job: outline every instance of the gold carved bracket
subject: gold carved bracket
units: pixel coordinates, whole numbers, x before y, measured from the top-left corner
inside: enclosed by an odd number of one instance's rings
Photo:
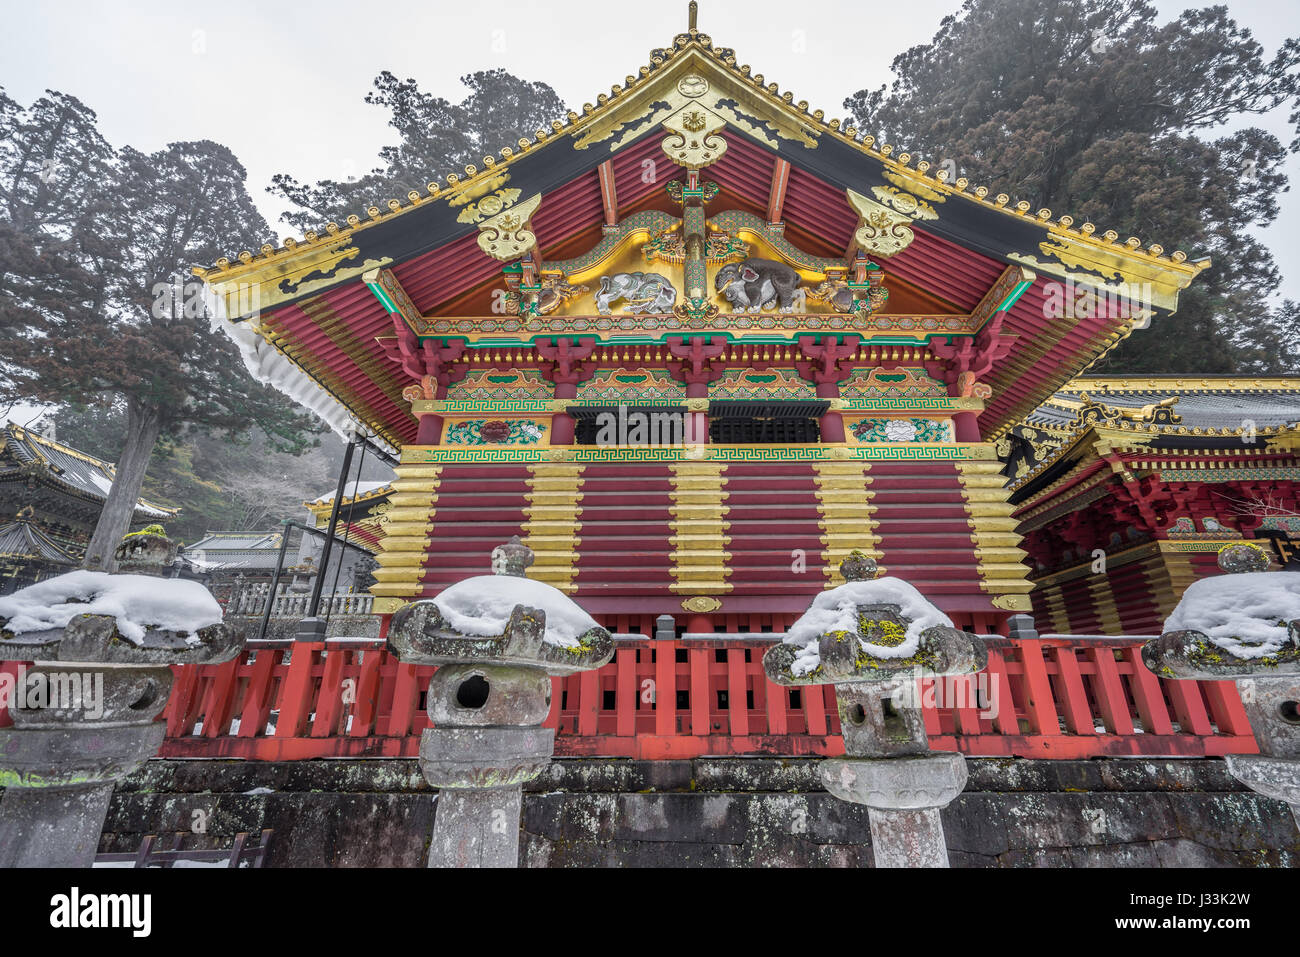
[[[907,248],[915,238],[912,226],[913,221],[937,219],[939,214],[928,203],[893,187],[874,187],[875,200],[850,189],[846,190],[847,200],[859,217],[859,224],[854,236],[854,245],[875,256],[887,257]]]
[[[495,259],[508,262],[519,258],[536,246],[536,237],[529,227],[531,218],[540,205],[542,197],[540,193],[522,200],[517,200],[520,190],[506,189],[484,197],[466,207],[458,218],[461,222],[476,222],[480,232],[477,243],[485,253]]]
[[[720,134],[727,124],[724,119],[697,102],[690,102],[667,118],[662,125],[669,135],[660,143],[664,152],[672,162],[688,169],[698,170],[716,163],[726,152],[727,142]]]

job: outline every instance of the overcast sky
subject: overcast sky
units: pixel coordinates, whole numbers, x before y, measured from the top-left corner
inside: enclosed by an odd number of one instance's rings
[[[155,0],[126,2],[0,0],[0,85],[25,104],[49,87],[76,95],[97,111],[108,140],[150,152],[169,141],[209,138],[230,146],[248,169],[250,191],[275,229],[290,234],[278,220],[282,207],[264,191],[274,172],[288,172],[305,181],[363,173],[374,165],[378,148],[394,139],[382,109],[363,103],[374,76],[384,69],[418,80],[422,89],[457,100],[463,96],[459,75],[500,65],[520,77],[548,82],[576,110],[646,63],[650,48],[667,45],[686,25],[686,0],[664,4],[611,0],[530,3],[519,0],[449,4],[419,0],[386,0],[382,3]],[[860,0],[702,0],[699,27],[767,77],[831,116],[841,115],[844,96],[890,80],[889,63],[898,52],[931,39],[941,18],[957,9],[961,0],[911,0],[905,3],[867,3]],[[1282,37],[1300,35],[1300,5],[1293,0],[1229,0],[1229,10],[1273,55]],[[1262,234],[1282,266],[1285,295],[1300,299],[1300,189],[1283,196],[1279,218]],[[1283,112],[1255,121],[1289,142],[1291,135]],[[1193,4],[1155,0],[1165,19]],[[1287,167],[1292,181],[1300,181],[1300,160],[1292,156]],[[1148,236],[1145,241],[1173,242],[1170,237]]]

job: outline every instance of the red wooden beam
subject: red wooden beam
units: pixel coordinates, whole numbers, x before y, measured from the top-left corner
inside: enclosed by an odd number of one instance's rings
[[[616,226],[618,222],[618,203],[615,173],[612,160],[607,160],[598,167],[598,173],[604,213],[604,222],[606,226]]]
[[[768,201],[767,221],[769,225],[782,223],[783,209],[790,177],[791,165],[787,160],[778,157],[774,164]]]

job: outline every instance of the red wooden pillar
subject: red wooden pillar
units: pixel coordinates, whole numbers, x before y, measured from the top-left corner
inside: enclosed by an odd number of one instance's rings
[[[731,735],[737,737],[748,736],[749,726],[747,706],[747,683],[745,653],[745,648],[732,647],[727,650],[728,699],[729,725]]]
[[[1166,683],[1167,688],[1182,732],[1200,735],[1211,735],[1212,731],[1208,714],[1201,696],[1200,683],[1193,680],[1174,680]]]
[[[240,715],[239,737],[263,737],[273,704],[273,682],[277,665],[281,656],[279,650],[259,649],[253,661]]]
[[[1204,681],[1201,685],[1215,723],[1222,734],[1253,736],[1253,732],[1240,697],[1236,681]]]
[[[172,666],[174,677],[173,688],[165,711],[168,737],[179,737],[191,730],[187,719],[193,710],[193,699],[198,681],[199,666]]]
[[[434,413],[418,413],[418,427],[415,445],[424,446],[438,445],[440,441],[443,422],[442,416]]]
[[[1042,642],[1032,639],[1020,639],[1016,643],[1023,664],[1026,693],[1026,712],[1032,731],[1038,734],[1056,736],[1061,733],[1046,666],[1042,652]]]
[[[321,737],[330,736],[335,733],[342,707],[344,667],[348,653],[341,648],[337,647],[325,653],[325,664],[316,705],[315,714],[310,732],[310,737]]]
[[[312,672],[317,654],[324,651],[325,642],[298,642],[293,645],[287,674],[280,688],[280,710],[275,733],[277,737],[301,737],[305,729],[307,717],[313,709],[315,688]]]
[[[845,433],[842,414],[838,411],[830,410],[821,417],[820,424],[821,441],[825,443],[841,443],[845,441]],[[836,399],[840,397],[838,381],[823,381],[816,384],[817,394],[820,398]]]
[[[356,697],[352,713],[352,724],[345,731],[350,736],[368,736],[373,733],[377,714],[381,664],[387,653],[386,649],[369,648],[364,651],[360,674],[355,691]]]
[[[1093,717],[1089,709],[1079,664],[1073,649],[1067,646],[1057,646],[1051,649],[1057,665],[1064,700],[1062,702],[1067,729],[1074,734],[1090,735],[1095,733],[1094,728]]]
[[[691,733],[695,736],[705,736],[710,734],[710,703],[709,664],[710,648],[691,648],[689,654],[690,679],[689,684],[690,717]]]
[[[675,710],[676,704],[675,658],[677,642],[673,640],[656,640],[651,644],[655,651],[655,734],[663,736],[673,736],[676,732]]]
[[[806,685],[801,689],[807,724],[808,735],[823,736],[828,735],[827,705],[824,694],[825,685]]]
[[[552,419],[551,426],[551,445],[572,445],[575,437],[575,420],[566,413],[555,413]],[[572,381],[556,382],[555,391],[555,399],[572,399],[576,397],[576,382]]]
[[[982,439],[978,424],[978,415],[974,412],[958,412],[953,415],[955,441],[961,443],[979,443]]]
[[[237,659],[215,666],[213,677],[203,703],[203,736],[210,738],[225,736],[228,731],[240,664],[241,660]]]
[[[636,680],[636,649],[629,647],[620,647],[616,652],[616,686],[615,690],[616,708],[616,736],[632,738],[636,736],[636,716],[639,691]]]
[[[1005,661],[1001,653],[993,648],[988,648],[988,665],[986,669],[989,701],[985,710],[991,712],[990,717],[996,730],[1003,734],[1019,734],[1019,727],[1015,703]]]
[[[397,667],[396,678],[387,732],[390,737],[405,737],[411,732],[413,719],[418,702],[418,665],[399,663]]]
[[[1172,726],[1160,686],[1160,680],[1142,663],[1140,646],[1133,646],[1123,650],[1124,659],[1129,666],[1132,679],[1131,685],[1137,709],[1140,716],[1146,733],[1166,735],[1172,734]]]
[[[1113,645],[1088,648],[1088,654],[1094,665],[1097,679],[1094,685],[1097,695],[1097,702],[1106,728],[1113,735],[1132,735],[1134,731],[1130,707],[1115,659]]]

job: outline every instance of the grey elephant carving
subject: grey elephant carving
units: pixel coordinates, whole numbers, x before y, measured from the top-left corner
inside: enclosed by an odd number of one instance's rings
[[[800,277],[794,269],[785,263],[757,258],[749,258],[739,263],[728,264],[719,269],[715,277],[715,288],[724,295],[737,311],[755,312],[777,305],[782,312],[802,311],[805,307],[806,291],[800,287]]]
[[[626,313],[664,313],[671,312],[677,298],[677,291],[666,277],[653,273],[633,272],[601,277],[599,290],[595,297],[596,308],[601,315],[610,315],[610,305],[619,300],[625,300],[626,304],[622,311]]]

